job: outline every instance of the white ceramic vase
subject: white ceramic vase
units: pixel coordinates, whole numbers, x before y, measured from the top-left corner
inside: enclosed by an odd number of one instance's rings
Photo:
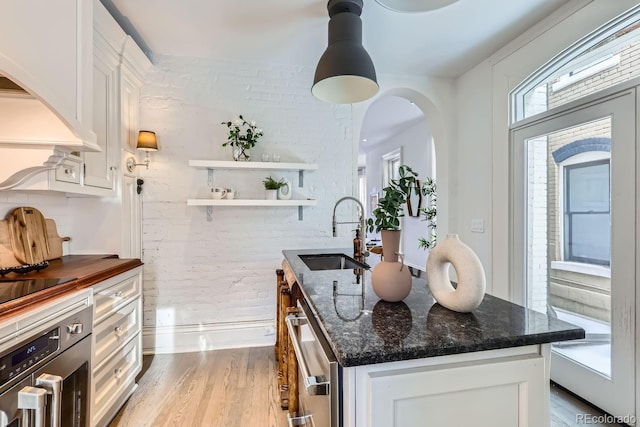
[[[281,200],[290,200],[292,196],[292,190],[291,181],[285,179],[284,181],[284,185],[278,189],[277,197]]]
[[[272,189],[266,189],[265,192],[265,199],[268,200],[277,200],[277,198],[278,190]]]
[[[457,234],[449,234],[430,251],[426,264],[427,274],[427,284],[435,300],[441,305],[451,310],[459,312],[471,312],[479,306],[483,299],[486,288],[486,281],[484,269],[479,259],[473,250],[461,241]],[[452,286],[449,275],[449,264],[453,265],[458,278],[458,283],[456,289]]]

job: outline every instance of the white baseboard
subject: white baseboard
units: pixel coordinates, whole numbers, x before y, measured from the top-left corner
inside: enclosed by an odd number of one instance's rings
[[[208,324],[151,327],[145,326],[143,330],[143,354],[166,354],[215,350],[222,349],[266,346],[275,344],[275,323],[272,319],[262,321],[238,322]]]
[[[421,265],[419,266],[415,264],[409,262],[405,262],[405,266],[406,265],[415,269],[422,271],[423,273],[426,272],[426,267],[425,265]]]

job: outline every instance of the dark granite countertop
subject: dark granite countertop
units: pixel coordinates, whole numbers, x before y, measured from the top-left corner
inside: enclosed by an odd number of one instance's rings
[[[546,343],[584,338],[585,331],[581,328],[487,294],[479,307],[471,313],[457,313],[443,307],[436,303],[427,288],[425,274],[420,278],[414,278],[410,295],[403,302],[390,303],[379,300],[370,286],[370,271],[365,270],[359,285],[353,270],[329,270],[311,271],[297,255],[304,254],[331,253],[350,253],[348,249],[313,249],[309,250],[283,250],[285,258],[292,268],[305,299],[315,313],[339,363],[345,367],[396,361]]]

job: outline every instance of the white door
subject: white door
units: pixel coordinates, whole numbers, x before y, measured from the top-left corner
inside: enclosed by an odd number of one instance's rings
[[[551,379],[609,413],[620,417],[635,416],[635,357],[634,336],[635,330],[636,214],[636,89],[632,88],[559,111],[551,111],[538,119],[534,118],[512,130],[513,227],[512,232],[515,257],[512,269],[514,283],[527,283],[515,296],[531,308],[582,326],[587,333],[584,340],[554,344],[552,348]]]

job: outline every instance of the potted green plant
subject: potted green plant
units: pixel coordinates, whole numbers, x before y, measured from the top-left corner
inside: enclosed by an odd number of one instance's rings
[[[428,199],[428,206],[419,208],[419,212],[427,223],[429,233],[428,238],[419,237],[418,242],[419,248],[429,249],[436,245],[436,185],[434,180],[428,177],[421,182],[417,179],[419,175],[408,166],[402,164],[399,168],[399,179],[390,181],[389,185],[383,189],[385,195],[378,201],[378,205],[372,212],[374,218],[369,218],[367,223],[369,232],[381,232],[383,243],[383,254],[386,260],[398,260],[395,254],[399,251],[400,229],[400,217],[404,216],[403,208],[413,191],[416,194],[420,193]],[[385,255],[384,246],[390,247]],[[385,241],[389,242],[385,246]]]
[[[277,182],[273,177],[269,176],[262,181],[264,185],[265,191],[265,199],[270,200],[276,200],[278,191],[281,187],[285,185],[285,180],[281,179]]]
[[[249,150],[255,146],[258,140],[263,134],[263,130],[258,128],[255,121],[247,122],[241,114],[233,121],[229,121],[221,122],[221,124],[226,125],[228,129],[227,137],[227,141],[221,145],[224,147],[229,146],[234,147],[233,154],[234,161],[250,161],[250,154]]]
[[[421,237],[418,239],[419,247],[423,249],[432,249],[436,244],[436,240],[437,236],[436,231],[437,197],[436,185],[435,181],[431,178],[426,178],[421,187],[422,195],[427,197],[427,206],[419,209],[420,212],[423,216],[423,220],[427,222],[427,227],[429,234],[427,239]]]
[[[409,166],[403,165],[399,167],[399,180],[392,179],[387,187],[383,189],[383,197],[379,199],[378,205],[372,212],[373,218],[369,218],[367,222],[367,227],[369,232],[380,232],[382,237],[383,253],[385,261],[393,262],[397,262],[399,249],[400,235],[400,217],[404,216],[404,206],[411,191],[421,191],[417,185],[417,180],[418,174],[412,170]]]

